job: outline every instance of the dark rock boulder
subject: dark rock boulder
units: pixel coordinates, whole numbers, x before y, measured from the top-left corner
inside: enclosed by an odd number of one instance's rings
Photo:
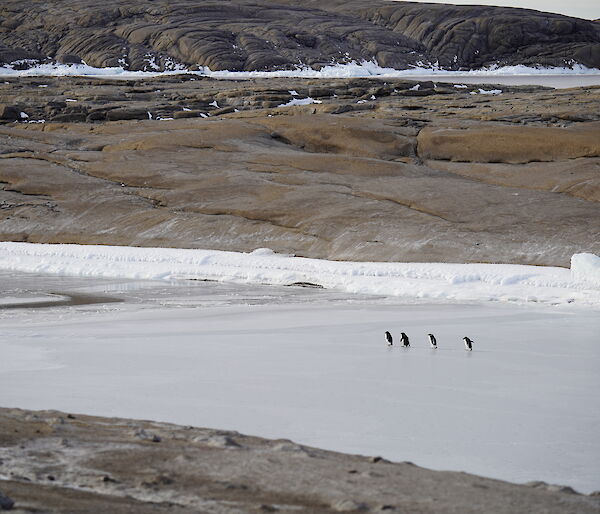
[[[58,114],[51,118],[51,121],[56,122],[81,122],[86,121],[87,117],[86,113],[82,112],[72,112],[68,113]]]
[[[82,59],[76,55],[70,54],[63,54],[58,56],[57,55],[56,61],[62,64],[82,64]]]
[[[12,121],[16,120],[20,118],[20,111],[17,107],[10,105],[0,104],[0,120],[8,120]]]
[[[14,501],[8,496],[0,492],[0,510],[12,510],[14,506]]]
[[[149,119],[148,113],[145,109],[129,108],[118,108],[110,110],[106,114],[106,119],[110,121],[126,120],[141,119]]]

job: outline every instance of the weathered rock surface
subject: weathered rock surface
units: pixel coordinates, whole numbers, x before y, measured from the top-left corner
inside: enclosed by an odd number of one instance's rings
[[[600,67],[600,25],[591,21],[535,11],[510,8],[422,4],[376,0],[366,3],[361,0],[308,0],[300,4],[291,0],[236,0],[228,3],[211,0],[105,0],[65,0],[58,2],[4,0],[0,6],[0,64],[29,59],[67,63],[85,62],[94,66],[121,66],[134,70],[172,69],[175,65],[207,66],[214,70],[268,70],[294,67],[301,64],[317,68],[336,62],[376,59],[379,65],[404,69],[419,62],[439,63],[447,68],[473,68],[493,64],[536,64],[561,66],[575,61],[591,67]]]
[[[590,123],[572,128],[498,126],[478,124],[472,128],[424,128],[418,135],[419,155],[425,159],[447,160],[470,162],[524,164],[522,163],[562,161],[584,157],[600,157],[600,123]]]
[[[0,84],[0,93],[10,106],[30,116],[23,122],[4,121],[0,131],[0,240],[205,248],[247,251],[266,246],[280,252],[322,258],[359,260],[497,262],[567,265],[573,252],[600,252],[600,160],[598,156],[600,88],[558,90],[530,87],[504,87],[501,95],[480,95],[476,85],[461,89],[442,84],[426,84],[430,96],[406,97],[401,95],[416,84],[407,81],[274,79],[246,81],[219,81],[184,76],[136,81],[96,80],[81,78],[19,78]],[[300,106],[264,108],[264,101],[280,105],[312,93],[323,103]]]
[[[541,483],[517,485],[458,472],[436,472],[407,463],[392,463],[380,458],[341,454],[304,446],[283,440],[270,440],[229,432],[146,421],[73,415],[54,411],[28,411],[0,408],[0,490],[14,502],[14,511],[25,513],[100,512],[128,513],[197,512],[233,513],[244,512],[321,513],[344,512],[407,512],[423,514],[451,513],[528,514],[590,514],[600,512],[600,497],[576,494],[570,488]]]

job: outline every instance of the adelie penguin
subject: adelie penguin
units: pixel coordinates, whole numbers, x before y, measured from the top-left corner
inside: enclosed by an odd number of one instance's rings
[[[435,336],[432,334],[428,334],[428,338],[431,346],[433,349],[437,349],[437,342]]]
[[[406,348],[410,347],[410,344],[408,336],[403,332],[401,334],[401,341],[404,347]]]
[[[465,336],[463,339],[465,346],[465,350],[468,351],[472,351],[472,346],[473,342],[470,338]]]
[[[391,333],[388,331],[386,331],[385,334],[385,338],[388,345],[388,346],[392,346],[393,344],[393,339]]]

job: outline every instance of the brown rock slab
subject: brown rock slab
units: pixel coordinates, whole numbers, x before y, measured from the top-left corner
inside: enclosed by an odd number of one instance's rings
[[[536,161],[559,161],[587,157],[600,157],[600,123],[589,123],[582,127],[564,128],[545,127],[481,126],[469,128],[426,128],[421,131],[418,138],[419,154],[423,159],[445,160],[471,162],[495,162],[517,164],[528,163]]]

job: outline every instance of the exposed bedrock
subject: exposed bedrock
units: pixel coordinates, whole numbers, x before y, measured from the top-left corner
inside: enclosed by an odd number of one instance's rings
[[[207,66],[214,70],[271,70],[306,65],[316,68],[335,62],[376,59],[382,66],[402,68],[421,62],[436,63],[449,68],[474,68],[492,64],[522,64],[561,65],[576,62],[592,67],[600,67],[600,25],[591,21],[522,9],[476,6],[459,6],[400,2],[349,0],[310,0],[300,3],[290,0],[236,0],[229,2],[210,0],[105,0],[65,0],[58,2],[4,0],[0,6],[0,64],[29,59],[67,63],[85,62],[93,67],[120,66],[134,70],[170,69],[177,64]]]
[[[530,64],[559,65],[572,59],[592,67],[598,67],[600,63],[600,25],[591,21],[551,14],[533,10],[486,6],[463,6],[436,4],[423,5],[418,3],[402,2],[365,3],[358,0],[347,2],[335,0],[345,12],[356,9],[364,19],[415,40],[422,44],[428,53],[444,67],[460,67],[475,68],[495,63],[508,65],[515,64]]]
[[[506,88],[498,95],[480,95],[481,85],[458,89],[448,84],[419,83],[421,96],[405,96],[416,91],[414,81],[277,79],[248,81],[218,81],[184,76],[140,81],[34,78],[12,79],[0,85],[6,112],[22,121],[0,121],[0,238],[7,240],[211,248],[244,251],[266,246],[282,252],[331,259],[418,261],[486,261],[568,265],[571,254],[582,251],[600,252],[600,180],[598,88],[555,91],[533,87]],[[280,107],[293,99],[310,95],[322,102],[303,106]]]
[[[0,133],[0,240],[204,248],[249,251],[262,247],[309,257],[351,260],[400,261],[498,262],[567,265],[573,252],[600,252],[600,127],[596,110],[600,88],[553,90],[527,87],[507,88],[501,95],[479,95],[480,86],[459,89],[443,84],[420,84],[425,96],[405,96],[415,85],[404,81],[275,79],[246,82],[178,78],[137,81],[113,81],[82,79],[19,79],[0,86],[13,112],[29,116],[20,122],[4,120]],[[323,103],[283,107],[288,101],[311,93]]]
[[[600,157],[600,123],[589,123],[582,126],[569,128],[497,126],[481,124],[463,128],[425,128],[418,135],[419,156],[425,159],[448,160],[470,162],[519,164],[539,161],[544,162],[561,161],[585,157]]]

